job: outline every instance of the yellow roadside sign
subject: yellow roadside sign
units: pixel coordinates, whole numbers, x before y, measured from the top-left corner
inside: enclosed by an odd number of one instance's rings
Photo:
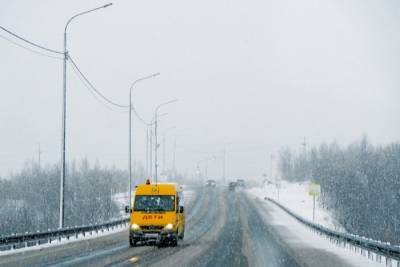
[[[309,195],[314,196],[319,196],[321,191],[320,185],[316,183],[310,183],[309,188]]]

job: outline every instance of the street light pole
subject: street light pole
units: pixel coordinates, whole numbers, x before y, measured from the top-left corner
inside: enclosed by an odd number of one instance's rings
[[[166,170],[165,166],[166,154],[165,155],[166,151],[166,132],[164,132],[163,135],[163,160],[162,158],[163,162],[162,171],[163,175],[165,175]]]
[[[153,177],[153,128],[151,124],[150,126],[150,138],[149,142],[150,148],[149,158],[150,156],[149,169],[149,176],[152,177]]]
[[[173,153],[173,160],[172,164],[173,176],[174,181],[176,181],[176,173],[175,169],[176,153],[176,136],[174,140]]]
[[[205,175],[207,180],[208,178],[208,164],[209,160],[215,160],[216,158],[214,154],[213,156],[206,158],[205,171]]]
[[[155,121],[155,175],[156,185],[158,181],[158,165],[157,158],[158,160],[157,153],[158,149],[157,134],[158,115],[158,111],[161,107],[172,103],[177,101],[177,99],[174,99],[167,102],[162,103],[157,106],[155,110],[155,117],[154,115]]]
[[[146,162],[145,166],[146,166],[145,168],[146,176],[148,176],[148,172],[149,156],[149,128],[147,125],[146,130],[146,158],[145,162]]]
[[[63,81],[62,104],[62,126],[61,133],[62,131],[61,142],[61,160],[60,177],[61,175],[60,184],[60,190],[59,225],[60,229],[64,227],[64,204],[65,182],[65,158],[66,136],[66,82],[67,68],[66,64],[68,59],[67,42],[67,30],[68,26],[73,19],[82,15],[101,9],[108,7],[112,5],[111,3],[105,5],[86,11],[77,14],[73,16],[68,20],[64,29],[63,52],[64,56],[63,57]]]
[[[210,160],[214,160],[216,159],[215,155],[210,156],[212,157],[208,157],[204,158],[201,160],[197,162],[198,170],[199,168],[200,163],[204,162],[204,176],[207,181],[208,177],[208,161]]]
[[[132,127],[132,123],[131,119],[132,115],[132,108],[133,110],[132,103],[132,90],[135,84],[141,81],[155,77],[159,75],[161,73],[156,73],[151,75],[143,77],[134,81],[130,87],[129,94],[129,207],[131,207],[132,183],[132,152]]]
[[[153,127],[155,124],[155,119],[154,116],[150,123],[147,124],[148,128],[150,128],[149,133],[149,134],[147,137],[147,141],[149,145],[149,155],[148,153],[149,159],[149,163],[147,171],[149,177],[152,177],[153,175]],[[160,117],[168,115],[168,113],[163,113],[159,115],[157,116]]]
[[[223,155],[222,162],[222,180],[224,185],[226,183],[227,169],[227,162],[226,158],[227,154],[227,146],[231,145],[233,143],[231,142],[226,142],[228,143],[224,143],[222,157]]]
[[[162,169],[164,176],[166,172],[166,135],[169,130],[177,128],[174,126],[169,128],[165,130],[164,129],[163,138],[163,169]]]

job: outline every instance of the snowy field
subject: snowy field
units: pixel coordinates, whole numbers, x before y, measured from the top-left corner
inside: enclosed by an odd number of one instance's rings
[[[73,242],[75,242],[97,238],[128,230],[128,226],[120,226],[113,229],[115,230],[106,231],[102,232],[100,231],[97,233],[93,232],[92,235],[87,233],[84,237],[81,233],[77,238],[73,236],[68,239],[66,238],[61,238],[61,241],[57,240],[52,241],[52,243],[48,243],[34,246],[21,248],[12,250],[0,251],[0,256],[9,255],[28,251],[39,250],[54,246],[58,246],[67,244]],[[129,197],[128,193],[118,193],[113,196],[113,200],[119,206],[121,216],[126,216],[125,211],[125,206],[129,201]],[[194,191],[190,189],[190,187],[184,185],[183,187],[182,185],[184,198],[186,204],[190,203],[193,199],[194,195]]]
[[[295,213],[310,221],[313,221],[313,197],[308,194],[308,188],[309,184],[308,182],[302,183],[290,183],[282,181],[278,196],[278,190],[274,184],[268,184],[261,188],[251,188],[247,190],[247,192],[261,199],[267,197],[277,201]],[[341,231],[345,231],[334,219],[330,212],[325,209],[320,205],[318,197],[316,198],[315,213],[315,220],[314,222],[334,230]]]

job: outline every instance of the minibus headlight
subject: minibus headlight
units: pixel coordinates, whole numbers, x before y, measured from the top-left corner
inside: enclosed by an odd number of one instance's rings
[[[173,230],[173,226],[174,228],[173,224],[167,224],[164,228],[164,230]]]
[[[132,224],[131,226],[131,230],[135,231],[140,230],[140,229],[139,225],[135,224]]]

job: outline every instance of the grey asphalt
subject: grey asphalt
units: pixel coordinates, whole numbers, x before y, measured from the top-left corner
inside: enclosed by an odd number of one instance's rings
[[[227,191],[224,198],[227,203],[227,212],[225,226],[214,245],[208,248],[206,252],[193,263],[193,266],[205,266],[209,267],[214,266],[276,266],[291,267],[299,266],[293,258],[287,253],[285,249],[271,234],[269,229],[260,216],[254,204],[252,204],[244,193]]]

